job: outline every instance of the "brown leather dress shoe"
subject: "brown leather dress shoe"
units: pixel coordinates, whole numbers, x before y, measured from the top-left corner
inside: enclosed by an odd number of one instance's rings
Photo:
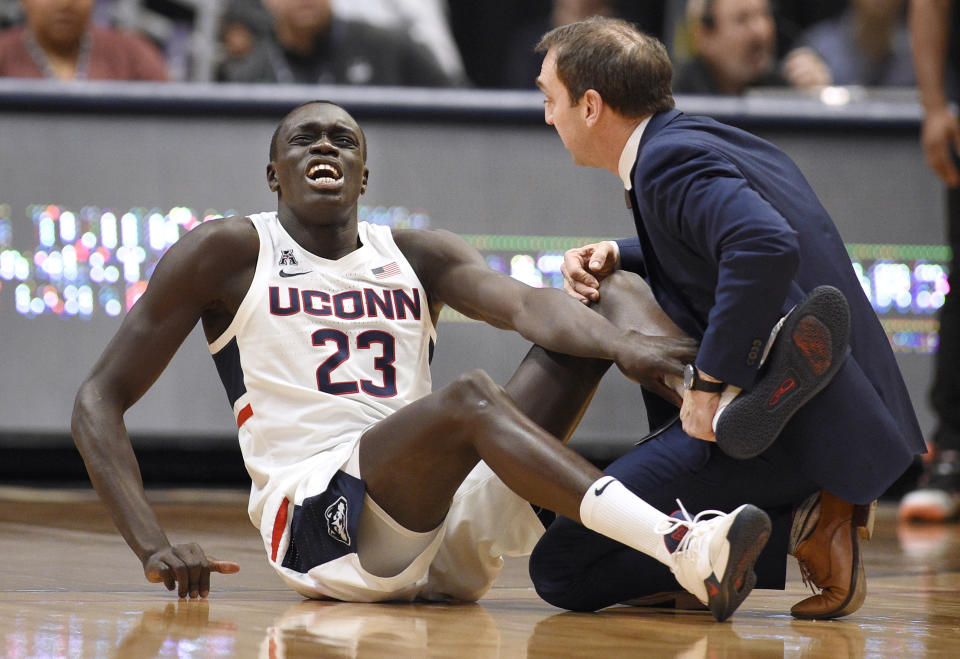
[[[791,612],[795,617],[809,619],[826,619],[848,615],[861,608],[866,596],[866,580],[859,547],[859,535],[868,540],[872,530],[874,503],[869,505],[854,505],[839,499],[825,491],[820,491],[819,517],[813,530],[797,543],[792,553],[797,557],[805,584],[810,585],[815,594],[793,606]]]

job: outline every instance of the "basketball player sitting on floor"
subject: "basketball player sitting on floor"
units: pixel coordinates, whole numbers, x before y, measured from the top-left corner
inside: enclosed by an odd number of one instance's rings
[[[623,328],[556,289],[534,289],[488,268],[480,254],[449,231],[394,230],[357,221],[358,200],[368,185],[365,136],[355,120],[335,103],[311,102],[289,112],[273,135],[266,178],[278,198],[278,211],[209,221],[181,238],[159,262],[146,292],[133,307],[77,395],[72,428],[92,481],[150,580],[188,597],[206,597],[212,572],[236,572],[236,563],[211,559],[196,543],[171,545],[147,500],[122,415],[149,389],[199,319],[237,420],[243,457],[252,482],[248,514],[261,533],[271,564],[290,586],[305,597],[353,601],[479,599],[492,584],[506,555],[527,555],[544,529],[531,503],[555,511],[669,565],[681,585],[709,605],[716,619],[726,619],[751,591],[754,561],[770,533],[766,513],[748,504],[730,512],[677,520],[653,508],[557,440],[568,438],[611,359],[627,376],[676,403],[681,399],[664,381],[694,358],[696,345],[672,325],[648,294],[632,322],[646,333]],[[429,367],[437,317],[443,304],[499,328],[515,330],[536,344],[504,389],[475,369],[432,394]],[[576,377],[565,371],[566,354],[581,357]],[[583,363],[596,364],[596,375],[583,374]],[[679,544],[664,537],[687,530]]]

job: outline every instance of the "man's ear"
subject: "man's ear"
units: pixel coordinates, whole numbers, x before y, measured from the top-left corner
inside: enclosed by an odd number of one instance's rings
[[[362,196],[365,192],[368,184],[369,170],[365,167],[363,171],[361,187],[360,189],[360,193]]]
[[[271,161],[268,165],[266,169],[268,186],[272,192],[279,192],[279,182],[277,178],[276,169]]]
[[[595,126],[599,120],[605,106],[603,99],[597,91],[593,89],[588,89],[583,94],[582,99],[584,118],[585,123],[591,127]]]

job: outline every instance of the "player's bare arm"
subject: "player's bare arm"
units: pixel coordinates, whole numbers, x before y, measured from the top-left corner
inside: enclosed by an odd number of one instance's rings
[[[106,503],[121,534],[143,564],[145,574],[149,581],[162,582],[171,590],[177,586],[179,596],[204,597],[209,591],[210,570],[229,572],[239,569],[234,563],[211,561],[196,544],[171,546],[146,498],[138,465],[122,415],[150,388],[201,317],[208,335],[227,326],[252,278],[257,251],[256,231],[245,218],[231,218],[202,225],[178,241],[160,261],[143,296],[124,318],[121,326],[77,394],[72,421],[73,436],[97,493]]]
[[[533,288],[489,268],[480,254],[459,237],[448,231],[426,231],[406,230],[393,233],[398,245],[413,265],[426,288],[432,305],[448,304],[461,313],[499,328],[515,330],[527,339],[551,350],[577,356],[612,360],[629,377],[670,400],[679,402],[675,392],[663,383],[664,375],[680,375],[684,364],[696,357],[696,343],[690,339],[646,335],[630,329],[619,328],[561,291],[550,288]]]

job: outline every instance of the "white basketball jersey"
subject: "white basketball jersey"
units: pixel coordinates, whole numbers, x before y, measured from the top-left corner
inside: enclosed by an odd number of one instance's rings
[[[360,248],[334,262],[307,252],[285,232],[274,211],[250,216],[261,240],[254,278],[229,328],[209,346],[237,419],[242,454],[252,481],[249,515],[258,528],[265,499],[279,489],[295,488],[303,480],[329,479],[350,455],[353,445],[366,428],[432,391],[429,361],[436,335],[423,286],[394,241],[389,227],[359,223]],[[296,492],[285,493],[293,502]]]

